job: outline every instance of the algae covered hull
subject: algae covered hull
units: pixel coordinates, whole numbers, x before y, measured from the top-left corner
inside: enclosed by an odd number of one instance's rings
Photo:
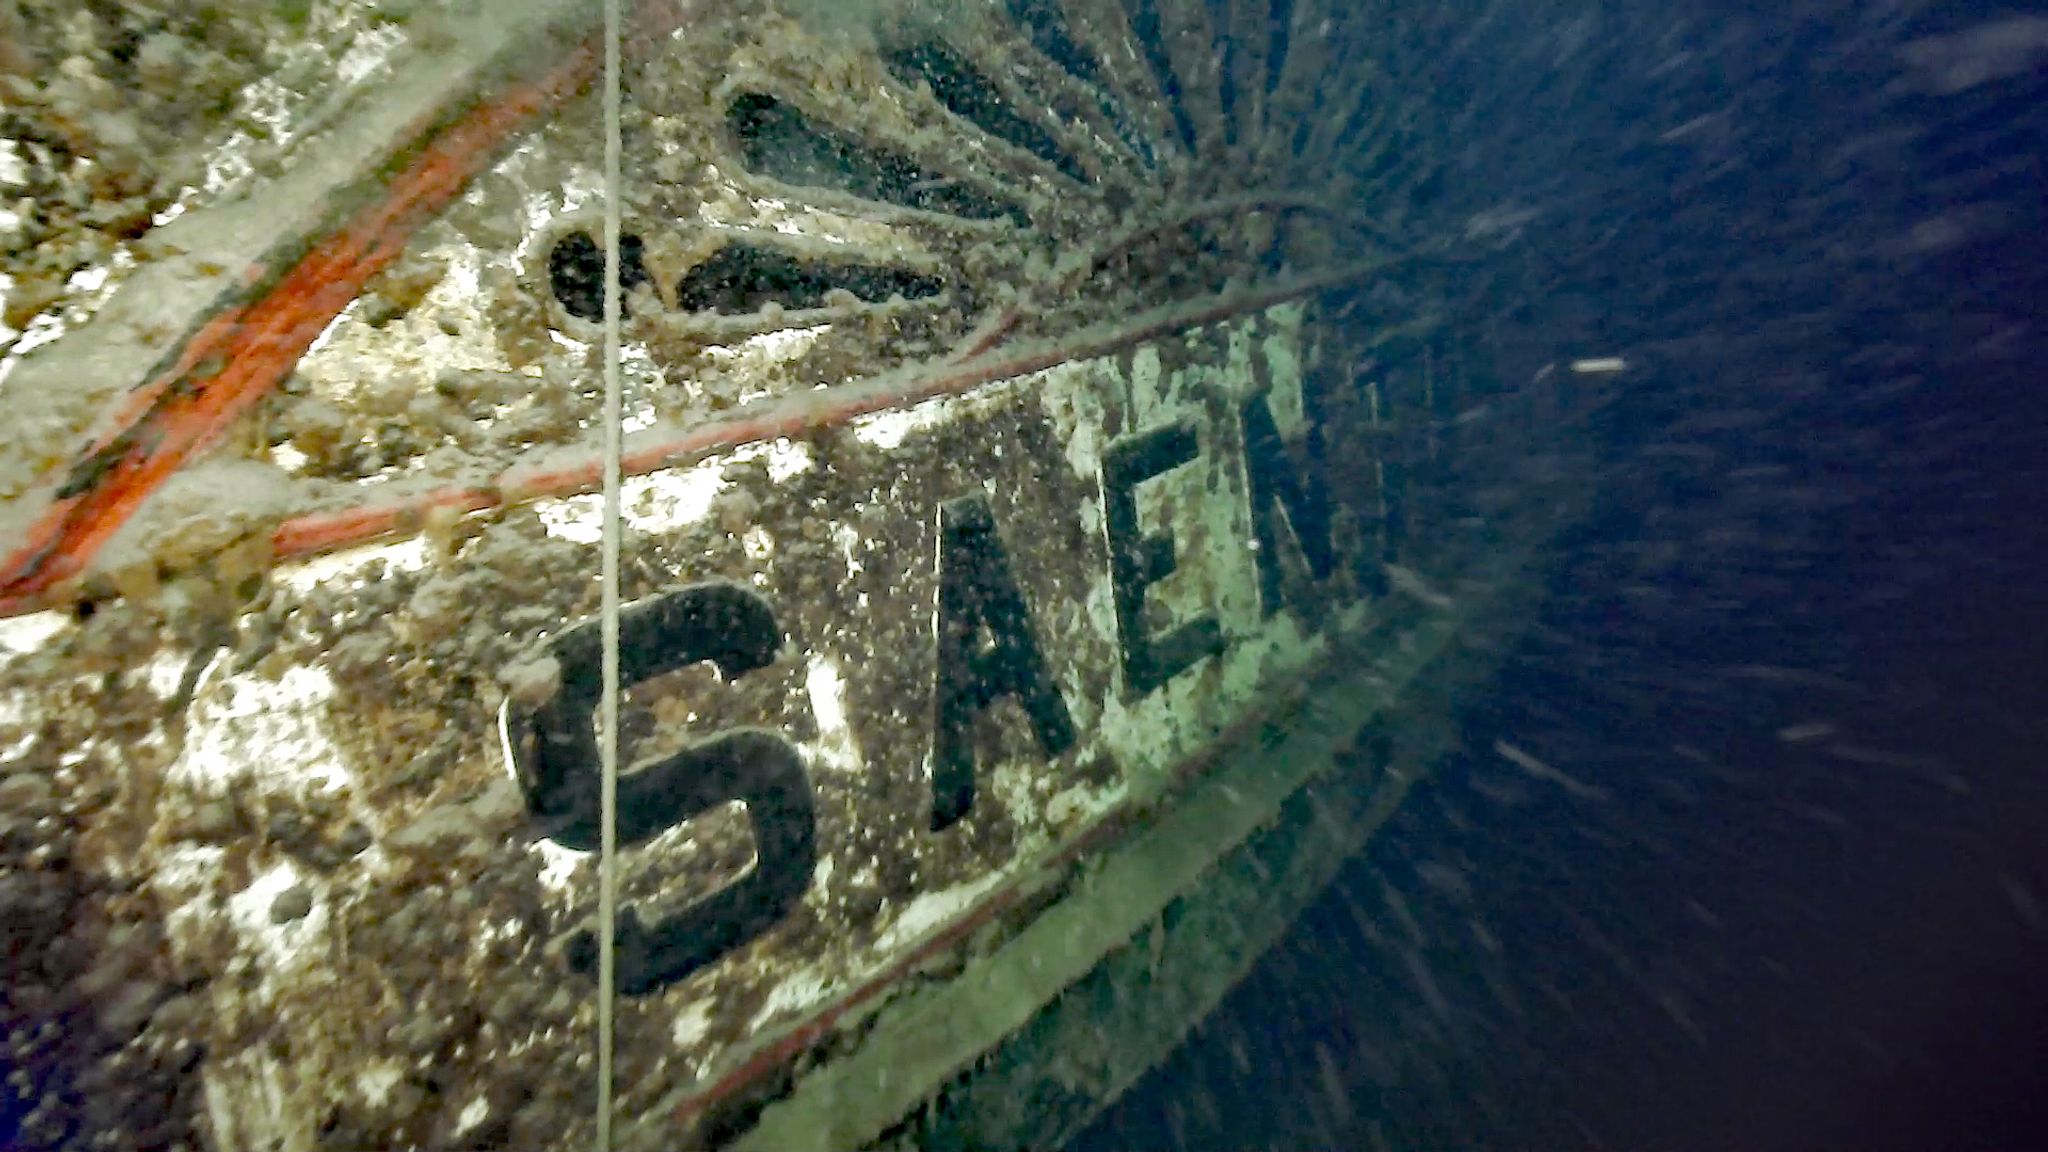
[[[1428,301],[1456,247],[1373,214],[1427,173],[1402,161],[1380,73],[1339,66],[1369,33],[1334,7],[1297,3],[1288,38],[1247,37],[1267,8],[1070,2],[952,11],[904,3],[851,20],[764,4],[638,6],[624,74],[622,680],[616,1101],[621,1147],[849,1148],[877,1141],[1045,1142],[1112,1098],[1202,1015],[1426,767],[1437,729],[1386,710],[1478,665],[1453,659],[1466,620],[1519,603],[1548,528],[1576,496],[1555,380],[1506,392]],[[288,159],[155,221],[105,279],[8,352],[0,627],[8,1020],[27,1146],[272,1148],[587,1147],[594,1103],[602,260],[595,30],[582,6],[533,2],[491,14],[425,5],[384,31],[370,76],[278,144]],[[1024,1081],[1061,1085],[1042,1107],[1016,1107]],[[1249,903],[1242,868],[1278,878]]]

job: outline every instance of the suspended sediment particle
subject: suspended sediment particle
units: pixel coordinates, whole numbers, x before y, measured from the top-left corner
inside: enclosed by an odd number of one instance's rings
[[[1619,373],[1627,369],[1627,362],[1621,357],[1603,357],[1573,360],[1569,368],[1573,373],[1583,375],[1603,375]]]

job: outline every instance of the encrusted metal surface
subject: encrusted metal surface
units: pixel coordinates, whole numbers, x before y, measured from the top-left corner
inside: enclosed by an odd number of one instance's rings
[[[1057,878],[1202,771],[1213,745],[1374,618],[1400,469],[1450,397],[1412,357],[1432,317],[1390,307],[1385,331],[1336,338],[1317,295],[1411,261],[1425,248],[1354,207],[1416,175],[1387,154],[1398,125],[1372,71],[1339,66],[1372,30],[1334,5],[1295,3],[1286,38],[1268,35],[1268,4],[884,5],[830,16],[755,0],[689,12],[627,75],[627,597],[656,631],[629,694],[624,746],[653,782],[673,763],[730,770],[729,790],[651,784],[624,856],[622,898],[638,924],[620,1016],[619,1107],[681,1142],[704,1141],[852,1041],[887,997],[1005,939],[1057,892]],[[142,378],[217,339],[147,416],[204,459],[137,482],[159,440],[121,435],[65,447],[92,419],[10,441],[9,531],[42,515],[54,550],[15,552],[0,663],[6,908],[46,926],[8,971],[8,1042],[36,1077],[50,1147],[125,1130],[224,1149],[572,1147],[589,1141],[592,987],[582,967],[595,895],[580,764],[561,748],[579,723],[578,625],[596,610],[596,108],[582,95],[420,177],[451,180],[433,217],[379,216],[349,274],[369,277],[308,330],[248,332],[236,313],[135,345]],[[514,44],[472,60],[492,92],[532,62]],[[43,512],[91,498],[108,476],[128,487],[80,526]],[[796,889],[706,922],[719,900],[782,882],[800,858]],[[113,314],[87,323],[47,352],[79,357]],[[488,99],[429,148],[492,121]],[[706,762],[729,737],[754,751]]]

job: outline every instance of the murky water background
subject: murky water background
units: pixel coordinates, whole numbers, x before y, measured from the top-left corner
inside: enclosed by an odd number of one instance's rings
[[[1794,0],[1675,9],[1651,2],[1382,0],[1318,23],[1283,1],[1141,0],[1112,5],[1133,49],[1112,69],[1064,38],[1056,0],[1008,2],[1006,45],[943,46],[943,4],[788,2],[787,47],[681,36],[628,93],[641,201],[628,288],[646,323],[627,363],[630,430],[695,434],[762,398],[1069,337],[1073,329],[1343,265],[1392,236],[1386,271],[1297,295],[1369,338],[1416,321],[1423,380],[1446,351],[1496,392],[1463,412],[1403,399],[1430,444],[1530,396],[1599,392],[1597,505],[1570,533],[1537,620],[1497,639],[1503,671],[1456,697],[1457,750],[1184,1047],[1070,1145],[1071,1149],[2029,1149],[2048,1139],[2048,339],[2048,19],[2012,5]],[[8,705],[4,903],[13,954],[0,1147],[194,1142],[241,1106],[311,1147],[545,1145],[591,1116],[583,990],[541,943],[567,937],[574,901],[534,887],[532,800],[501,776],[498,703],[562,688],[528,642],[592,611],[579,575],[598,534],[586,478],[602,280],[588,92],[537,112],[542,125],[431,227],[397,260],[275,341],[161,375],[174,405],[272,352],[274,375],[214,431],[235,445],[87,587],[68,587],[8,537],[10,612],[61,605],[27,644],[90,634],[77,701]],[[26,354],[76,331],[126,283],[226,291],[236,269],[151,244],[187,210],[289,184],[291,147],[332,129],[437,27],[443,5],[378,0],[258,4],[23,1],[0,6],[0,379],[24,413],[0,433],[0,525],[20,536],[33,491],[126,376],[63,374]],[[877,600],[933,573],[924,492],[895,491],[786,438],[717,511],[642,513],[641,592],[685,570],[754,571],[787,542],[848,564],[784,599],[874,631],[812,629],[847,652],[706,713],[793,731],[828,712],[847,763],[832,827],[869,864],[848,924],[778,941],[750,982],[639,1016],[629,1107],[657,1116],[669,1091],[873,972],[805,967],[926,890],[862,963],[886,961],[984,890],[932,881],[925,756],[930,612],[848,606],[864,563]],[[344,701],[354,774],[271,770],[299,728],[181,761],[218,650],[244,672],[279,649],[274,663]],[[322,1049],[287,1013],[335,1012],[333,989],[276,978],[249,941],[304,942],[353,917],[358,952],[313,976],[372,991],[409,1026]],[[273,564],[394,530],[417,554],[338,590],[314,629]],[[1002,494],[1025,565],[1077,563],[1094,527],[1047,539],[1099,479],[1077,462],[1072,492],[1026,474]],[[915,449],[948,485],[1064,457],[1047,433],[961,424]],[[1443,539],[1516,506],[1516,487],[1461,474],[1450,458],[1409,497]],[[1267,75],[1304,120],[1262,124],[1238,67],[1293,44],[1331,79],[1314,97],[1282,66]],[[1005,107],[999,62],[1030,57],[1066,111],[1031,124]],[[747,866],[749,834],[729,804],[694,871],[707,889]],[[220,954],[172,963],[156,901],[171,893]],[[1216,172],[1255,124],[1266,150],[1310,172]],[[243,1055],[241,1104],[202,1101],[195,1068]],[[297,1041],[307,1083],[289,1108],[257,1069]],[[701,717],[676,694],[630,723],[677,740]],[[781,904],[744,934],[788,928],[811,858],[792,853]],[[69,472],[89,494],[135,444],[115,437]],[[398,489],[420,502],[351,528],[351,500]],[[105,885],[95,855],[186,865]],[[564,92],[587,89],[595,55],[545,57]],[[146,368],[171,336],[138,330],[113,351]],[[220,794],[142,789],[176,764]],[[493,952],[474,969],[428,970],[478,938]],[[1212,15],[1216,43],[1195,46],[1177,3]],[[954,839],[960,877],[993,879],[995,866]],[[1449,604],[1424,577],[1395,566],[1409,600]],[[1108,637],[1086,679],[1115,699]],[[533,889],[510,912],[476,876]],[[500,484],[538,451],[561,467]],[[721,90],[735,44],[756,71]],[[1175,149],[1200,161],[1154,188]],[[659,865],[638,879],[686,905]],[[407,706],[388,732],[360,717]],[[1179,104],[1127,108],[1133,90]]]
[[[2048,22],[1994,5],[1719,5],[1690,19],[1580,15],[1581,47],[1614,62],[1603,87],[1558,94],[1512,61],[1527,45],[1496,35],[1446,82],[1475,91],[1526,85],[1531,102],[1513,121],[1531,182],[1554,182],[1516,255],[1552,270],[1551,291],[1471,316],[1510,372],[1531,367],[1519,349],[1563,332],[1650,364],[1609,424],[1604,513],[1580,532],[1552,603],[1491,692],[1464,702],[1463,751],[1182,1052],[1073,1147],[1820,1149],[2033,1148],[2048,1130],[2048,777],[2048,617],[2043,520],[2043,146],[2048,143]],[[1504,749],[1522,750],[1584,785],[1577,794],[1519,772]]]

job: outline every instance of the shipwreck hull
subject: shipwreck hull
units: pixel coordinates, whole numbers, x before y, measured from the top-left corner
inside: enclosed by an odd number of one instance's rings
[[[1595,395],[1500,379],[1445,305],[1484,232],[1411,231],[1400,207],[1435,168],[1407,133],[1399,84],[1367,60],[1371,20],[1303,1],[1272,37],[1269,6],[1072,3],[981,7],[948,22],[911,3],[847,30],[765,5],[640,5],[627,38],[623,265],[625,358],[616,1110],[619,1147],[1051,1147],[1173,1048],[1425,773],[1447,739],[1445,685],[1476,680],[1540,588],[1548,541],[1587,496],[1577,442]],[[577,5],[533,3],[479,18],[427,6],[379,34],[380,70],[278,144],[292,160],[162,215],[105,280],[10,349],[0,604],[8,1039],[24,1147],[588,1147],[594,1088],[602,293],[596,31]]]

